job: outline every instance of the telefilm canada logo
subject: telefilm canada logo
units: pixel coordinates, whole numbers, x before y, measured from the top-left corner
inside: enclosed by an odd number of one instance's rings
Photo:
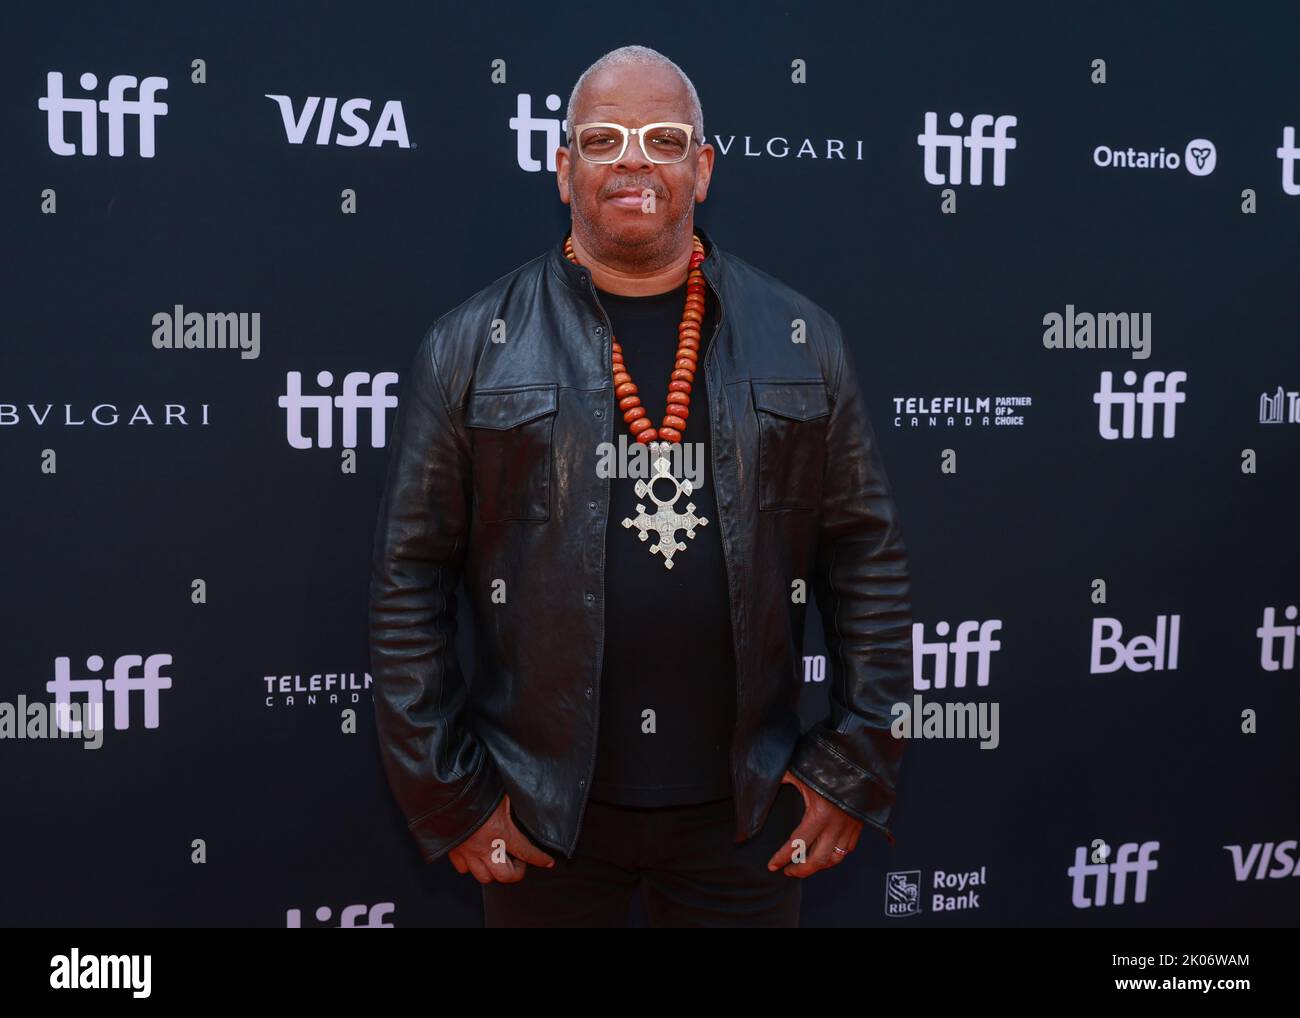
[[[1034,404],[1030,395],[922,395],[893,397],[895,413],[891,421],[895,428],[1022,427],[1026,424],[1026,411]]]
[[[265,707],[277,707],[315,706],[322,703],[333,707],[343,703],[356,704],[361,702],[362,695],[371,689],[373,681],[371,673],[355,672],[271,675],[262,676],[265,694],[264,703]]]

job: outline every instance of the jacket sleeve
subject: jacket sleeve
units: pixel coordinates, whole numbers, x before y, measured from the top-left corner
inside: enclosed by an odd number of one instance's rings
[[[437,376],[434,342],[436,323],[426,334],[414,358],[397,412],[373,549],[369,598],[369,630],[373,701],[380,750],[390,787],[426,862],[436,860],[481,827],[502,799],[505,788],[491,755],[466,722],[467,689],[455,649],[457,601],[455,594],[464,559],[471,504],[471,476],[467,439],[452,420]]]
[[[829,715],[802,735],[791,758],[790,770],[812,788],[850,814],[877,829],[893,842],[889,826],[904,743],[891,734],[893,704],[909,701],[912,682],[910,576],[900,521],[852,360],[835,325],[837,363],[827,435],[827,461],[814,581],[831,671]]]

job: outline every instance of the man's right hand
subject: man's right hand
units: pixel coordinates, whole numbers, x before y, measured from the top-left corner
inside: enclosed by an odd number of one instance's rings
[[[524,879],[528,863],[549,868],[555,865],[553,858],[539,849],[514,825],[509,808],[509,796],[507,793],[490,818],[468,838],[450,851],[448,857],[459,874],[472,873],[481,884],[493,882],[511,883]]]

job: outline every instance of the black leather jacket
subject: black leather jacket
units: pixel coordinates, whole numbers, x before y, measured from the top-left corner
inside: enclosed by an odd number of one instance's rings
[[[382,757],[393,792],[426,861],[436,860],[475,831],[509,791],[513,813],[545,845],[572,857],[578,842],[596,757],[599,684],[604,640],[604,565],[609,482],[595,469],[597,443],[617,441],[622,424],[609,371],[611,330],[587,270],[566,260],[561,240],[547,252],[500,278],[436,321],[424,335],[402,389],[374,545],[369,615],[374,708]],[[787,768],[826,798],[888,836],[903,743],[890,734],[892,704],[909,700],[912,678],[910,578],[899,519],[851,358],[836,320],[814,302],[718,246],[696,226],[708,254],[700,267],[721,308],[706,362],[713,461],[705,483],[714,483],[735,643],[737,715],[730,759],[739,843],[761,829]],[[798,711],[806,604],[798,588],[817,594],[828,651],[830,714],[802,737]],[[462,577],[475,617],[477,671],[468,687],[456,654],[457,586]]]

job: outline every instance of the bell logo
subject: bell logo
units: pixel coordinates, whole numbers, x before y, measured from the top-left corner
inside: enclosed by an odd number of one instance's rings
[[[1093,619],[1090,674],[1112,673],[1122,668],[1134,672],[1177,670],[1180,621],[1180,615],[1158,615],[1156,619],[1156,637],[1135,636],[1126,643],[1122,640],[1123,628],[1119,620],[1114,618],[1097,618]],[[1103,651],[1110,651],[1113,655],[1110,661],[1102,663]]]

